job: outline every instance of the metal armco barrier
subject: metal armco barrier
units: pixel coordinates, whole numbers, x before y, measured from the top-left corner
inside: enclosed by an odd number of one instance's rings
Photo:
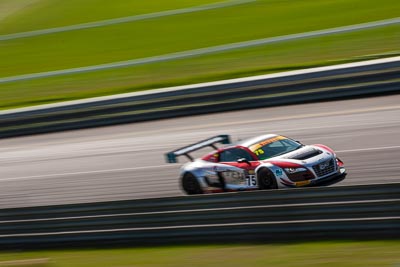
[[[400,238],[400,183],[370,185],[306,188],[287,190],[264,191],[150,199],[120,201],[99,203],[35,207],[0,210],[0,249],[26,248],[86,246],[117,245],[146,245],[212,242],[262,242],[342,238],[350,239],[357,238]]]
[[[0,112],[0,138],[100,126],[192,115],[243,109],[265,107],[306,102],[372,94],[400,92],[400,57],[386,59],[376,60],[296,71],[231,80],[135,93],[130,94],[78,101],[28,109]]]

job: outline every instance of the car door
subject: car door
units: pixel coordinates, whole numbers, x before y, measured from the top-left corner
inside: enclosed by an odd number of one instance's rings
[[[245,148],[239,147],[230,148],[222,151],[220,151],[218,159],[220,163],[236,167],[244,170],[245,178],[245,186],[247,187],[254,188],[258,187],[255,172],[256,167],[260,164],[256,159],[256,158],[250,151]]]

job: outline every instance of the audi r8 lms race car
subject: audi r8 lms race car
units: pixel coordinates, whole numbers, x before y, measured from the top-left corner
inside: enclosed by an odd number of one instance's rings
[[[342,162],[331,148],[321,144],[306,145],[284,136],[273,134],[268,134],[241,141],[233,146],[228,135],[219,135],[176,150],[166,154],[166,160],[170,163],[176,163],[179,156],[185,155],[190,161],[181,167],[180,178],[182,189],[188,194],[195,194],[252,190],[310,186],[317,185],[330,180],[342,180],[346,175],[346,171]],[[200,158],[195,160],[189,153],[208,146],[212,147],[214,151]],[[216,143],[225,144],[222,148],[217,148]]]

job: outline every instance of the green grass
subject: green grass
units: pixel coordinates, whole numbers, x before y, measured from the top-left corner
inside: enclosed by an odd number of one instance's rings
[[[373,58],[400,54],[397,50],[400,39],[400,35],[393,32],[400,32],[400,25],[391,27],[335,36],[310,39],[246,49],[193,58],[139,66],[81,74],[69,75],[2,84],[0,92],[0,109],[48,103],[118,93],[124,93],[146,89],[158,88],[214,80],[224,79],[319,66]],[[389,54],[378,54],[386,51]]]
[[[96,250],[61,250],[26,252],[0,252],[0,261],[12,261],[25,259],[47,259],[48,263],[30,266],[67,267],[87,267],[134,266],[149,267],[164,266],[177,267],[181,266],[204,267],[212,266],[229,267],[243,266],[262,267],[268,266],[281,267],[301,266],[348,267],[379,267],[396,267],[400,265],[400,241],[370,241],[366,242],[346,241],[339,242],[323,242],[263,245],[206,245],[145,248],[106,249]]]
[[[167,10],[183,8],[211,3],[215,2],[215,0],[192,0],[188,1],[174,0],[131,1],[123,0],[115,0],[111,1],[107,0],[33,0],[0,0],[0,9],[7,13],[7,9],[13,11],[11,15],[6,17],[0,24],[0,34],[5,34],[65,26],[96,21],[156,12]]]
[[[79,67],[158,55],[223,44],[328,28],[396,17],[400,12],[400,2],[396,0],[369,1],[359,0],[329,0],[325,1],[303,0],[293,1],[271,0],[260,0],[253,3],[225,8],[82,30],[4,41],[0,41],[0,77]],[[298,68],[316,66],[362,59],[372,54],[399,53],[400,33],[400,26],[390,26],[383,28],[282,43],[172,61],[118,69],[0,84],[0,109],[17,107],[148,89],[153,88],[260,74]],[[35,5],[9,16],[0,32],[12,32],[65,25],[108,18],[204,4],[211,2],[198,0],[184,1],[173,1],[167,6],[166,1],[157,0],[145,1],[118,0],[116,5],[107,12],[111,2],[103,0],[45,1],[38,0]],[[80,12],[73,12],[79,5],[82,1]],[[89,11],[91,6],[99,7]],[[57,17],[65,18],[58,22]],[[53,2],[60,4],[55,7]]]

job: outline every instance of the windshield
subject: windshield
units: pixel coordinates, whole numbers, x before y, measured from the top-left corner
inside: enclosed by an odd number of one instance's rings
[[[303,146],[303,145],[293,140],[287,138],[283,136],[279,136],[267,139],[252,145],[249,147],[251,151],[255,153],[259,159],[259,160],[263,160],[278,156],[295,150]]]

